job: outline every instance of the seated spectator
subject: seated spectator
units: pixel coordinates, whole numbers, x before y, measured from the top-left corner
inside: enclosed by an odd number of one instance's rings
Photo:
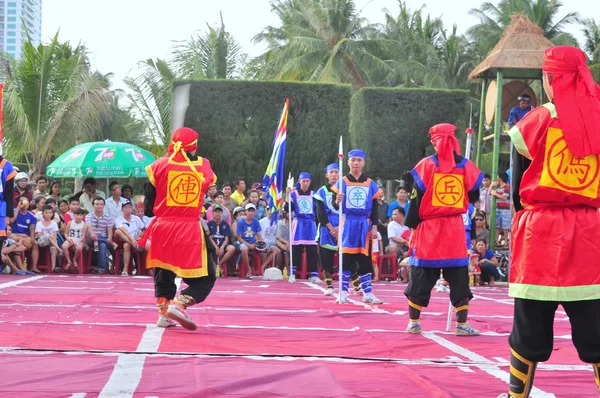
[[[115,220],[123,215],[122,207],[128,200],[122,197],[121,196],[121,187],[119,183],[115,181],[110,183],[109,188],[111,195],[111,197],[107,199],[105,204],[104,213],[112,219]]]
[[[79,203],[79,198],[75,196],[76,197],[70,197],[68,200],[68,211],[64,216],[65,222],[67,223],[75,219],[75,212],[80,208]]]
[[[230,212],[231,213],[233,213],[233,211],[238,205],[236,201],[231,198],[231,195],[234,189],[234,187],[232,183],[228,182],[223,185],[222,190],[222,191],[224,195],[223,206],[227,208]]]
[[[125,199],[125,201],[122,206],[122,215],[115,220],[115,237],[121,241],[123,245],[123,250],[124,264],[121,276],[129,276],[129,266],[133,250],[138,250],[138,242],[142,235],[145,228],[143,221],[137,216],[133,214],[133,205],[131,201]]]
[[[15,215],[11,220],[12,234],[13,240],[24,245],[27,250],[30,250],[32,262],[31,267],[31,271],[37,274],[41,273],[37,268],[39,257],[39,249],[35,239],[35,231],[37,220],[34,214],[29,211],[29,198],[25,195],[21,195],[19,200]]]
[[[229,242],[232,235],[229,223],[223,219],[223,208],[218,204],[211,206],[213,219],[207,222],[210,233],[209,239],[211,240],[216,250],[217,264],[219,268],[219,275],[223,275],[223,267],[227,267],[229,259],[235,254],[235,247]]]
[[[281,268],[278,263],[278,259],[283,259],[283,263],[281,265],[286,268],[289,267],[290,257],[289,259],[290,251],[290,236],[289,215],[287,206],[281,206],[281,218],[277,224],[277,237],[276,246],[274,249],[274,261],[277,267]]]
[[[45,206],[47,202],[47,200],[45,196],[37,196],[34,200],[35,207],[33,208],[32,212],[36,217],[38,221],[42,220],[43,216],[43,209]]]
[[[213,207],[218,204],[222,211],[222,219],[226,221],[230,225],[232,221],[231,217],[231,213],[228,208],[224,204],[224,195],[222,191],[217,191],[213,197],[213,204],[207,208],[206,213],[206,220],[209,221],[213,220]]]
[[[237,227],[239,220],[243,219],[245,216],[245,212],[244,208],[240,207],[236,207],[233,212],[233,221],[231,226],[232,234],[231,240],[232,246],[233,244],[237,251],[239,251],[239,246],[241,242],[239,239],[239,236],[237,232]]]
[[[53,181],[50,185],[50,191],[48,195],[45,197],[54,199],[55,202],[58,203],[62,200],[61,193],[61,186],[60,182],[56,181]]]
[[[34,275],[34,272],[28,271],[24,265],[22,255],[26,249],[25,246],[17,242],[11,238],[12,230],[11,226],[7,224],[6,231],[6,238],[1,252],[2,256],[2,262],[10,267],[12,273],[18,275]]]
[[[259,221],[255,218],[256,208],[254,204],[248,203],[245,208],[245,218],[243,218],[238,221],[237,230],[238,238],[240,242],[240,248],[242,259],[247,266],[247,272],[246,279],[252,279],[252,267],[249,261],[249,251],[255,250],[255,244],[257,240],[263,240],[261,232],[261,227]]]
[[[85,222],[91,224],[92,228],[92,233],[88,236],[86,236],[86,243],[90,246],[94,245],[94,251],[98,251],[98,257],[97,268],[92,271],[93,273],[100,274],[104,274],[107,270],[106,266],[107,262],[107,245],[111,245],[114,250],[118,247],[114,241],[113,243],[113,234],[114,220],[104,214],[105,201],[102,197],[98,197],[93,200],[94,211],[87,214]]]
[[[18,207],[19,197],[24,195],[28,198],[30,203],[33,201],[33,194],[28,185],[28,177],[27,173],[23,172],[19,172],[15,177],[14,182],[15,182],[13,196],[14,194],[14,207]]]
[[[36,188],[33,192],[33,197],[34,201],[37,197],[41,196],[45,197],[49,195],[50,194],[46,191],[48,180],[47,182],[47,177],[46,177],[42,175],[36,178]]]
[[[372,256],[373,276],[372,281],[379,281],[379,271],[378,262],[379,258],[380,248],[383,248],[382,237],[378,230],[377,235],[377,239],[372,239]]]
[[[141,201],[137,201],[135,205],[134,214],[139,217],[142,221],[144,225],[144,230],[147,229],[150,223],[155,217],[149,217],[145,215],[145,206],[143,200]]]
[[[84,238],[88,233],[91,237],[93,233],[91,225],[84,222],[85,213],[85,209],[77,209],[75,212],[74,219],[68,222],[66,228],[66,239],[62,247],[63,254],[66,261],[65,272],[78,273],[79,265],[77,261],[80,257],[83,250],[87,248],[84,242]],[[74,249],[74,255],[71,260],[70,249]]]
[[[262,273],[267,268],[271,266],[274,261],[274,249],[276,245],[277,241],[277,222],[271,225],[271,221],[270,217],[265,217],[259,221],[267,248],[266,252],[261,253]]]
[[[245,181],[243,178],[239,178],[234,181],[235,190],[236,191],[231,194],[231,198],[236,204],[236,206],[242,206],[242,204],[246,199],[245,192],[246,186]]]
[[[265,201],[260,199],[260,192],[256,190],[251,190],[248,194],[248,199],[244,201],[243,206],[245,206],[250,203],[253,204],[256,209],[255,218],[260,221],[267,216],[266,205]]]
[[[479,257],[480,257],[479,253],[471,253],[470,258],[469,270],[470,282],[469,281],[470,286],[480,286],[480,281],[481,269],[479,263]]]
[[[489,230],[485,228],[484,223],[485,225],[485,217],[483,213],[482,213],[477,212],[474,219],[475,223],[475,226],[476,240],[485,240],[487,243],[489,240],[490,234]]]
[[[42,213],[43,215],[43,219],[36,223],[36,227],[35,231],[36,235],[36,242],[39,247],[50,247],[51,263],[51,271],[54,273],[60,273],[60,268],[56,266],[57,254],[61,254],[62,252],[57,242],[58,224],[53,220],[54,212],[50,205],[46,205],[43,209]]]
[[[388,238],[390,243],[387,249],[387,253],[391,255],[395,255],[397,258],[406,256],[408,251],[408,241],[403,236],[404,233],[410,229],[404,225],[404,217],[405,219],[404,209],[400,207],[395,207],[392,212],[392,221],[388,225]]]
[[[106,195],[103,191],[96,189],[96,179],[92,177],[87,177],[83,182],[83,191],[79,195],[80,206],[86,209],[90,213],[94,212],[94,207],[93,202],[96,197],[106,199]]]
[[[136,202],[132,199],[133,193],[133,187],[129,184],[123,184],[121,187],[121,196],[124,198],[129,200],[133,203]]]
[[[495,286],[495,279],[499,278],[500,276],[498,269],[499,264],[493,252],[488,249],[488,245],[486,241],[482,239],[476,241],[475,252],[479,254],[479,263],[481,270],[481,282],[489,282],[489,286]]]

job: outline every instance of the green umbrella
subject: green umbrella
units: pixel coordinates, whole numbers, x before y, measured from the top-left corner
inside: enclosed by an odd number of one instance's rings
[[[139,177],[147,177],[145,167],[151,164],[156,158],[151,153],[132,144],[107,141],[101,142],[91,142],[78,145],[66,151],[47,167],[47,175],[56,178],[83,178],[87,177],[106,178],[125,178],[130,176]]]

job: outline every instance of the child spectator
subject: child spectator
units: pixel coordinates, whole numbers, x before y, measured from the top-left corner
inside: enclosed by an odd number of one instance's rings
[[[480,286],[480,281],[481,269],[479,263],[479,257],[480,257],[479,253],[472,253],[470,256],[469,273],[470,279],[470,283],[469,281],[470,286]]]
[[[232,234],[230,225],[223,219],[224,210],[225,209],[218,204],[212,205],[212,215],[215,217],[207,223],[210,233],[209,238],[216,250],[217,264],[219,268],[219,275],[223,275],[223,266],[227,267],[228,262],[235,252],[236,251],[234,246],[230,244],[230,241]]]
[[[486,241],[482,239],[476,241],[475,252],[479,254],[479,263],[481,270],[481,282],[489,282],[489,286],[495,286],[495,279],[499,278],[500,276],[498,269],[499,264],[493,252],[489,250],[487,250],[488,246]]]
[[[59,203],[61,200],[61,186],[60,182],[56,181],[53,181],[50,186],[50,192],[48,196],[47,194],[47,198],[51,198],[55,200],[56,203]]]
[[[248,198],[243,204],[245,207],[248,203],[252,203],[256,209],[255,218],[260,221],[267,216],[266,207],[262,204],[265,202],[260,199],[260,192],[254,189],[248,192]]]
[[[36,217],[38,221],[42,220],[43,218],[43,209],[46,204],[47,200],[45,196],[37,196],[34,200],[35,206],[32,212]]]
[[[382,238],[381,234],[377,231],[377,239],[372,239],[372,256],[373,276],[372,281],[379,281],[379,271],[378,264],[380,248],[383,248]],[[395,209],[398,210],[400,209]]]
[[[62,247],[63,254],[66,260],[65,272],[77,273],[79,266],[77,259],[79,259],[82,252],[85,247],[84,240],[83,238],[88,234],[93,235],[91,225],[84,223],[85,211],[84,209],[77,209],[75,212],[74,219],[67,223],[66,231],[66,239]],[[70,248],[74,248],[74,253],[73,260],[71,260],[70,252]]]
[[[58,224],[53,220],[54,212],[51,206],[47,205],[42,210],[43,220],[37,223],[35,231],[36,235],[36,242],[39,247],[50,247],[51,261],[51,269],[53,273],[60,273],[60,268],[56,266],[57,255],[62,253],[60,248],[57,242]]]
[[[6,239],[4,242],[4,246],[1,251],[2,255],[2,259],[3,263],[7,264],[11,270],[12,273],[18,275],[34,275],[34,272],[27,270],[23,264],[22,253],[26,250],[25,246],[11,238],[12,230],[11,226],[7,224],[6,233]]]
[[[283,267],[289,267],[290,240],[289,235],[290,230],[289,227],[289,218],[288,207],[283,203],[281,210],[281,218],[277,224],[277,237],[276,246],[274,249],[274,262],[277,266],[278,259],[283,258]]]
[[[144,225],[144,230],[147,229],[150,223],[155,217],[149,217],[145,215],[145,206],[143,201],[144,200],[136,202],[134,213],[134,214],[141,219]]]
[[[274,251],[277,241],[277,223],[271,225],[271,221],[270,217],[266,217],[259,221],[261,228],[264,233],[264,239],[267,246],[267,251],[261,254],[262,271],[269,267],[275,261]]]
[[[233,221],[231,227],[232,233],[231,242],[234,246],[237,252],[239,248],[240,243],[239,236],[237,232],[237,226],[239,221],[245,217],[245,212],[244,208],[237,206],[233,211]]]
[[[137,243],[146,227],[141,219],[137,216],[133,214],[133,203],[126,199],[122,206],[122,216],[118,217],[115,222],[115,237],[121,241],[123,245],[124,267],[121,276],[129,276],[129,265],[133,251],[134,250],[138,250],[139,247]]]
[[[39,249],[37,244],[35,241],[35,231],[37,220],[34,214],[29,211],[30,202],[28,197],[25,195],[20,195],[18,203],[16,215],[11,219],[12,233],[12,237],[15,241],[24,245],[31,253],[32,264],[31,265],[31,271],[37,274],[41,272],[37,269],[37,265],[39,257]]]
[[[213,197],[213,204],[207,208],[206,213],[206,220],[210,222],[213,218],[213,208],[215,204],[220,206],[223,212],[222,216],[222,220],[225,220],[230,226],[232,221],[231,213],[224,203],[224,195],[222,191],[217,191]]]
[[[252,268],[249,261],[249,250],[255,250],[255,244],[257,240],[262,240],[261,227],[259,222],[255,217],[256,207],[253,203],[248,203],[245,208],[245,218],[243,218],[238,221],[237,230],[238,238],[240,242],[240,248],[242,259],[247,266],[247,272],[246,279],[252,279]]]
[[[68,206],[68,211],[64,216],[65,222],[67,223],[71,221],[75,218],[75,212],[80,208],[79,203],[79,198],[75,196],[70,198],[69,197]]]

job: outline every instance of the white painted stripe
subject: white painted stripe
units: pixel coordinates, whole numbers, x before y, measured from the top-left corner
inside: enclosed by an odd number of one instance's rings
[[[41,275],[39,276],[35,276],[27,278],[20,279],[16,279],[12,281],[3,283],[0,284],[0,289],[13,287],[24,283],[36,281],[46,277],[46,276]]]
[[[471,373],[475,373],[475,371],[468,367],[459,366],[458,369],[464,372]]]
[[[85,398],[87,394],[88,393],[76,393],[72,394],[70,398]]]
[[[497,361],[497,362],[502,363],[510,364],[510,361],[502,357],[493,357],[491,358]]]
[[[152,355],[140,354],[139,356],[165,358],[242,358],[260,361],[283,361],[287,362],[300,361],[326,362],[349,363],[371,363],[385,361],[406,365],[430,365],[444,367],[468,366],[472,367],[478,365],[473,363],[466,363],[462,360],[458,362],[450,361],[445,358],[433,359],[374,358],[370,359],[362,358],[314,357],[270,356],[248,355],[239,354],[221,355],[217,354],[211,355],[195,354],[157,353]],[[106,356],[111,357],[125,355],[117,352],[96,352],[92,353],[85,351],[63,351],[59,352],[50,350],[22,350],[15,347],[0,347],[0,355],[67,355],[71,356],[86,355]],[[592,367],[587,365],[559,365],[539,364],[537,370],[550,371],[584,371],[589,373],[593,372]],[[508,367],[508,364],[496,363],[492,362],[495,366],[502,367]],[[489,366],[488,363],[479,365]]]
[[[482,356],[448,340],[431,332],[423,332],[422,336],[429,339],[450,350],[455,353],[467,358],[472,361],[478,363],[482,363],[482,365],[475,365],[476,367],[489,374],[505,382],[508,386],[510,377],[509,373],[501,369],[493,362]],[[556,398],[554,394],[545,392],[533,386],[530,396],[533,398]]]
[[[160,344],[165,328],[161,328],[154,325],[147,325],[146,330],[142,336],[142,338],[135,352],[157,352]]]
[[[114,290],[114,287],[110,288],[92,287],[81,287],[61,286],[19,286],[19,288],[38,289],[44,289],[77,290]],[[152,289],[141,289],[144,290],[154,290]],[[135,289],[133,290],[137,290],[139,289]]]

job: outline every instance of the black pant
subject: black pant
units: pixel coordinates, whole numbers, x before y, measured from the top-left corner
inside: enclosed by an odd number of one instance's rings
[[[302,258],[302,254],[306,249],[307,271],[310,272],[318,272],[317,261],[317,245],[306,245],[301,244],[297,245],[292,245],[293,264],[299,269],[300,269]]]
[[[183,295],[191,296],[197,303],[203,302],[210,293],[216,281],[215,275],[213,267],[209,267],[209,275],[204,277],[194,278],[183,278],[183,281],[189,286],[180,293]],[[175,283],[176,274],[171,271],[159,268],[154,268],[155,298],[164,297],[170,300],[174,299],[177,292],[177,287]]]
[[[575,301],[569,302],[541,301],[516,298],[514,306],[514,319],[513,328],[509,340],[509,344],[515,351],[526,359],[535,362],[543,362],[549,360],[553,347],[553,328],[555,312],[560,303],[569,317],[572,330],[572,340],[582,361],[586,363],[600,363],[600,300]]]
[[[418,267],[412,266],[410,270],[410,280],[404,294],[408,298],[413,297],[419,299],[420,303],[423,307],[427,307],[430,300],[432,290],[440,276],[440,268]],[[472,299],[473,297],[469,287],[469,274],[467,266],[443,268],[443,275],[450,287],[450,300],[455,307],[465,299]]]
[[[334,272],[334,257],[337,251],[329,249],[323,247],[319,247],[320,251],[320,262],[322,270],[331,274],[335,273]]]
[[[343,254],[343,271],[350,271],[353,273],[357,272],[360,275],[364,275],[373,273],[373,268],[371,256],[360,254]]]

